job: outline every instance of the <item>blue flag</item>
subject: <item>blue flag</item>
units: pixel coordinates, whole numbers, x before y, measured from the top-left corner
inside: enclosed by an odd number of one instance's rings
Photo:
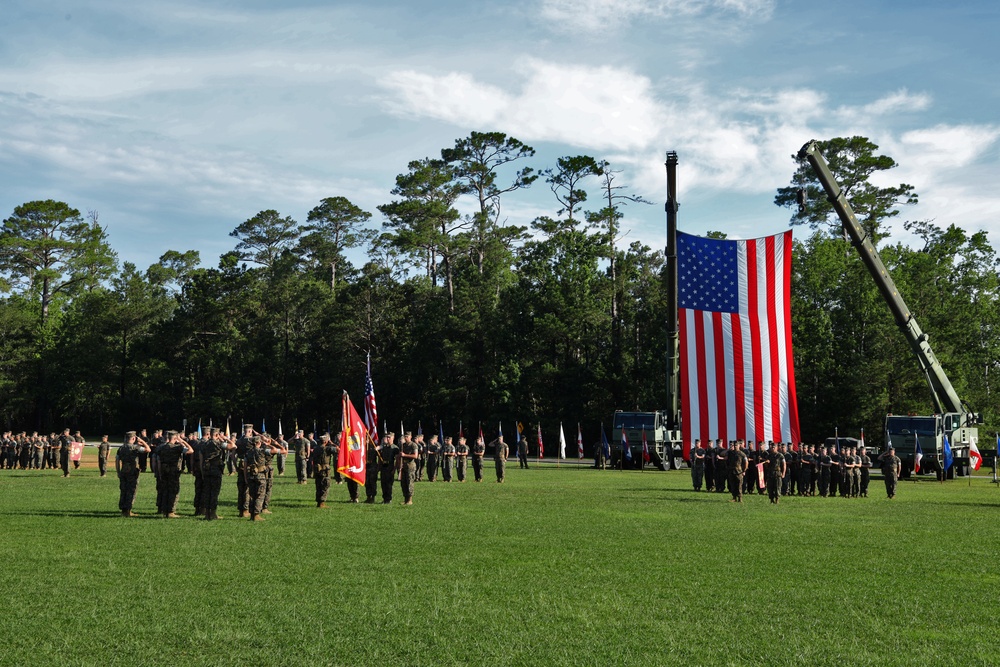
[[[625,429],[623,427],[622,432],[622,441],[623,455],[626,460],[631,461],[632,457],[631,448],[627,440]]]
[[[502,422],[498,422],[498,437],[502,438],[503,437],[502,426]]]
[[[952,449],[951,449],[947,434],[944,434],[944,470],[947,471],[953,464],[954,459]]]
[[[440,419],[439,422],[439,439],[442,446],[444,442],[443,423]]]
[[[601,438],[604,455],[606,459],[610,459],[611,454],[610,449],[610,445],[603,428],[603,423],[601,429]]]

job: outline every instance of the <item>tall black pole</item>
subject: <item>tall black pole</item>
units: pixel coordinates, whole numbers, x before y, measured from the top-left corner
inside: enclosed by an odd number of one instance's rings
[[[666,260],[667,264],[667,384],[669,421],[668,429],[672,431],[680,428],[679,375],[679,342],[678,319],[677,274],[677,212],[679,207],[676,197],[676,166],[679,158],[674,150],[666,153],[666,165],[668,198],[665,206],[667,230]]]

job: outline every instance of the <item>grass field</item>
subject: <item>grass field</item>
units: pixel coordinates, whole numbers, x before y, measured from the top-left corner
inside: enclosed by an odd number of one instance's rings
[[[294,475],[277,478],[269,520],[260,524],[235,519],[235,477],[224,477],[219,522],[191,518],[192,478],[182,478],[181,520],[155,517],[153,476],[141,476],[136,520],[119,517],[117,478],[100,479],[89,461],[68,480],[51,471],[0,471],[0,665],[681,665],[1000,665],[996,633],[1000,576],[1000,491],[986,479],[904,482],[895,501],[886,501],[882,482],[874,479],[869,499],[788,498],[775,508],[762,496],[734,506],[724,496],[690,492],[688,472],[609,472],[549,467],[509,470],[507,483],[417,484],[413,507],[393,506],[347,504],[346,486],[333,486],[328,508],[315,509],[312,486],[294,485]]]

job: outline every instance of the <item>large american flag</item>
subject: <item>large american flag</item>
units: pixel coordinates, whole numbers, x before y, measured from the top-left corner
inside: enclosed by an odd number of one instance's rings
[[[370,353],[367,359],[364,406],[365,410],[365,424],[373,441],[378,442],[379,440],[377,425],[377,410],[375,394],[372,381],[370,369]]]
[[[737,241],[714,239],[678,233],[678,307],[680,338],[683,454],[687,460],[693,439],[799,442],[799,432],[792,352],[790,300],[792,238],[791,231],[764,238]]]

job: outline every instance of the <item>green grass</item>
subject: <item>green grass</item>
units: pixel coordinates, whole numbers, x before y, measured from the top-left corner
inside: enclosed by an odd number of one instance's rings
[[[687,472],[613,472],[547,467],[519,471],[514,464],[506,483],[418,484],[413,507],[393,506],[348,505],[346,486],[333,486],[329,508],[314,508],[312,486],[295,486],[294,475],[277,478],[269,520],[259,525],[235,518],[235,477],[224,478],[219,522],[155,517],[153,476],[142,475],[134,520],[117,516],[117,480],[85,468],[66,480],[51,471],[0,471],[0,665],[327,665],[919,665],[994,665],[1000,663],[1000,647],[996,643],[1000,491],[986,480],[902,483],[896,501],[886,501],[881,480],[873,480],[870,499],[787,498],[775,508],[762,496],[734,506],[724,496],[692,493]],[[183,477],[180,512],[191,513],[192,479]]]

